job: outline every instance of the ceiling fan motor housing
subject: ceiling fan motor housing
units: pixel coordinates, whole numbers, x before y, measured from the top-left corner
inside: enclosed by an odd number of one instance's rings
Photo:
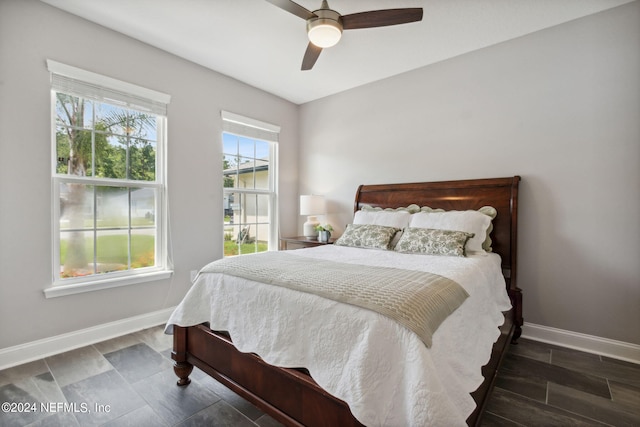
[[[340,40],[343,29],[343,26],[341,16],[338,12],[330,9],[320,9],[313,12],[316,16],[308,19],[307,22],[307,33],[310,41],[318,47],[325,48],[333,46]]]

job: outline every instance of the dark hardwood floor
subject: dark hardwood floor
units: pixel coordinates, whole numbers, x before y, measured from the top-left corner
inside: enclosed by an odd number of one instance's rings
[[[184,388],[174,386],[176,380],[169,355],[173,339],[163,334],[160,326],[5,370],[0,372],[0,402],[29,403],[31,412],[0,412],[0,426],[81,426],[90,425],[111,426],[278,426],[277,422],[202,372],[194,370],[192,384]],[[512,347],[505,361],[483,420],[483,426],[540,426],[595,425],[640,426],[640,365],[620,361],[521,339],[520,344]]]

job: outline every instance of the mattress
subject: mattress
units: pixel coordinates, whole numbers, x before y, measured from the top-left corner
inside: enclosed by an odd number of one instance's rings
[[[476,405],[470,395],[482,382],[481,367],[489,361],[493,344],[500,335],[499,327],[505,321],[502,312],[511,308],[501,270],[500,256],[491,253],[466,257],[457,257],[404,254],[388,251],[327,245],[288,252],[301,256],[374,266],[384,266],[431,272],[456,281],[467,291],[470,297],[435,330],[432,347],[428,349],[416,334],[381,314],[307,293],[216,273],[201,273],[183,300],[174,311],[166,326],[166,332],[171,334],[173,325],[188,326],[209,322],[211,329],[228,331],[239,351],[257,354],[268,363],[279,367],[306,368],[314,380],[327,391],[348,404],[355,418],[367,426],[464,425]]]

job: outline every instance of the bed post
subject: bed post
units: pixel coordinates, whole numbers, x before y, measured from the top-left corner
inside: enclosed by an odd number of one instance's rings
[[[177,385],[182,387],[188,385],[191,381],[189,377],[193,369],[193,365],[187,361],[187,330],[186,328],[174,325],[174,329],[173,333],[174,341],[173,350],[171,354],[172,359],[175,361],[174,366],[174,372],[179,378]]]
[[[517,339],[521,336],[522,332],[523,321],[522,310],[522,293],[520,288],[515,287],[509,291],[509,295],[511,300],[514,312],[513,315],[514,323],[515,327],[511,342],[513,344],[517,344]]]
[[[517,258],[518,212],[518,189],[521,176],[514,176],[512,180],[510,201],[511,203],[511,234],[510,238],[511,262],[511,266],[509,285],[509,294],[513,308],[513,319],[515,327],[514,333],[512,339],[512,344],[517,344],[517,340],[521,336],[523,323],[522,302],[522,293],[521,289],[517,287]]]

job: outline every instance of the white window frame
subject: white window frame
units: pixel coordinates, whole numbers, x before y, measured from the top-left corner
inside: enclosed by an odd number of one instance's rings
[[[52,173],[52,285],[44,290],[45,296],[49,298],[164,279],[172,275],[168,244],[166,159],[167,129],[166,109],[170,99],[169,95],[47,59],[47,67],[52,77],[51,100],[52,157],[51,161]],[[71,278],[60,278],[60,194],[59,189],[61,183],[81,183],[86,185],[152,188],[156,190],[156,202],[155,266],[103,273]],[[65,175],[57,173],[56,132],[56,96],[58,92],[78,96],[95,101],[145,112],[151,112],[157,116],[156,166],[155,181],[146,181]]]
[[[227,188],[223,187],[223,196],[232,193],[238,193],[250,195],[265,195],[269,196],[268,209],[269,220],[268,251],[274,251],[278,250],[279,229],[278,217],[278,166],[277,162],[278,156],[278,146],[280,126],[250,118],[237,114],[225,111],[221,111],[222,125],[223,133],[228,133],[253,139],[268,142],[270,146],[269,161],[269,189],[250,189],[233,187]],[[222,225],[224,234],[224,222]],[[224,241],[220,243],[224,245]]]

